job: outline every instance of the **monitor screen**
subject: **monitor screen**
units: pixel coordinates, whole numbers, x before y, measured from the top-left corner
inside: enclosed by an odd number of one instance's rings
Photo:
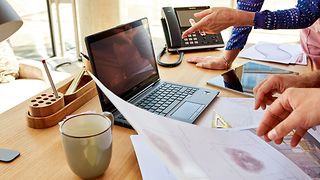
[[[196,23],[197,21],[198,23],[199,19],[194,17],[194,13],[200,12],[200,10],[176,10],[176,11],[178,18],[180,26],[181,27],[185,27],[183,28],[190,27],[191,27],[191,25],[189,21],[190,17],[191,18],[195,20]]]
[[[195,20],[195,22],[197,22],[201,19],[195,17],[194,14],[202,11],[209,8],[208,6],[204,6],[200,7],[200,6],[198,7],[188,7],[190,8],[182,7],[174,8],[175,10],[175,12],[178,18],[179,24],[181,28],[187,28],[191,27],[189,20],[191,18]]]
[[[153,47],[149,30],[148,24],[139,22],[141,23],[129,24],[123,25],[102,33],[93,36],[86,44],[90,46],[88,50],[91,56],[94,69],[96,75],[101,82],[114,93],[121,97],[151,77],[157,74],[157,70],[155,62]]]

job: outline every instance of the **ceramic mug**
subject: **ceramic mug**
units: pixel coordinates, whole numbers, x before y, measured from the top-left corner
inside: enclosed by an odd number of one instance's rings
[[[69,117],[60,123],[60,131],[62,138],[63,146],[68,164],[72,171],[77,175],[82,178],[94,178],[102,175],[105,171],[109,165],[111,159],[112,151],[112,126],[114,119],[111,113],[105,112],[103,114],[91,113],[80,114]]]

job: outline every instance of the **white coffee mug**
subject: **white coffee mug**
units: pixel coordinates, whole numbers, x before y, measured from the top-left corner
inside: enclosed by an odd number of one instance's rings
[[[77,175],[82,178],[92,178],[100,176],[103,174],[109,165],[111,159],[112,151],[112,126],[114,119],[111,113],[105,112],[103,114],[91,113],[80,114],[66,118],[65,120],[60,123],[60,130],[62,138],[63,146],[68,164],[72,171]]]

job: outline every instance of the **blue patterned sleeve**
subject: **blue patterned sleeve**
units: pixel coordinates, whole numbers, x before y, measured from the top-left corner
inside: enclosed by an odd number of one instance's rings
[[[251,31],[252,27],[251,27],[245,26],[247,27],[235,27],[232,29],[232,33],[230,38],[226,46],[226,50],[238,49],[242,49],[246,43],[248,36]],[[259,12],[263,4],[264,0],[237,0],[237,9],[253,12]]]
[[[255,28],[268,29],[297,29],[309,27],[311,25],[320,17],[320,0],[298,0],[298,2],[295,8],[284,10],[272,11],[266,10],[255,14],[255,25],[254,23]]]

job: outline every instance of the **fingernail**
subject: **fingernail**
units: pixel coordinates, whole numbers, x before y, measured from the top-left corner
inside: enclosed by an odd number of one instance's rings
[[[277,131],[276,133],[275,129],[272,129],[268,134],[268,138],[271,140],[275,140],[277,137]]]

